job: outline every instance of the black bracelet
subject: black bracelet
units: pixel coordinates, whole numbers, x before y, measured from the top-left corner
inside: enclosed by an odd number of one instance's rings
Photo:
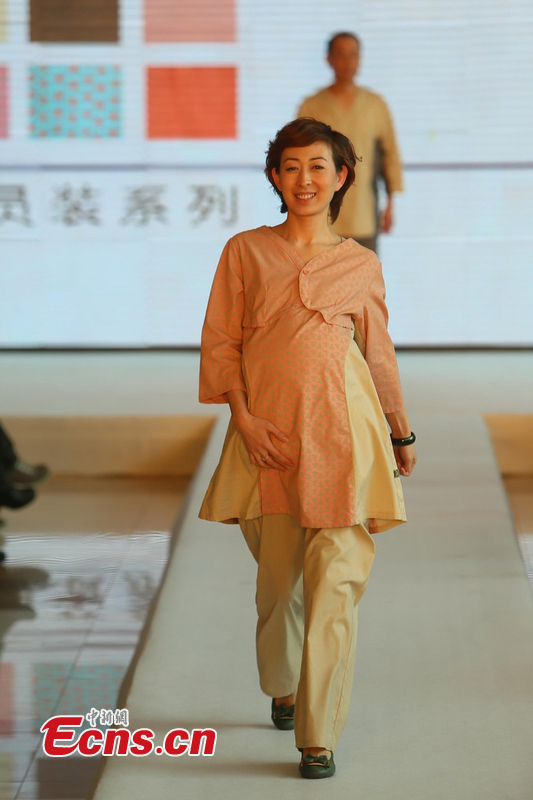
[[[411,431],[410,436],[403,438],[394,438],[391,433],[391,441],[394,446],[405,446],[413,444],[416,440],[415,434]]]

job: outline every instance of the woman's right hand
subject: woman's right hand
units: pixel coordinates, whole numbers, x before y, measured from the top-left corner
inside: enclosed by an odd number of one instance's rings
[[[241,435],[252,462],[258,467],[268,469],[276,469],[282,472],[294,466],[292,461],[285,456],[274,444],[271,437],[275,438],[284,443],[288,442],[288,436],[271,422],[263,418],[255,416],[248,412],[233,418],[233,422],[235,427]]]

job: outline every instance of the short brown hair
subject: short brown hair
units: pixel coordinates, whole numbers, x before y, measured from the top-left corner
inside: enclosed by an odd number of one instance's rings
[[[342,187],[335,192],[330,204],[330,216],[333,223],[337,219],[344,196],[355,179],[355,161],[361,159],[356,156],[352,143],[348,138],[328,125],[309,117],[300,117],[287,124],[278,131],[275,138],[270,142],[267,152],[265,173],[274,190],[281,200],[280,213],[287,213],[287,207],[283,199],[282,194],[276,186],[272,174],[274,168],[279,174],[282,154],[285,149],[291,147],[305,147],[320,141],[326,143],[330,148],[337,173],[341,171],[344,165],[347,169],[347,177]]]

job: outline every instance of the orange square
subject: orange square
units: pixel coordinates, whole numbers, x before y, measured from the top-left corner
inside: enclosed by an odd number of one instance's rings
[[[204,139],[232,139],[237,138],[236,105],[237,68],[229,66],[208,67],[147,67],[148,125],[148,138],[153,139]]]

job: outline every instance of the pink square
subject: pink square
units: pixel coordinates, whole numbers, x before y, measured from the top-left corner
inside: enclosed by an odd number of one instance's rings
[[[236,40],[236,0],[144,0],[145,24],[145,41],[150,42],[232,42]]]
[[[0,138],[8,138],[8,111],[7,92],[8,70],[6,66],[0,66]]]

